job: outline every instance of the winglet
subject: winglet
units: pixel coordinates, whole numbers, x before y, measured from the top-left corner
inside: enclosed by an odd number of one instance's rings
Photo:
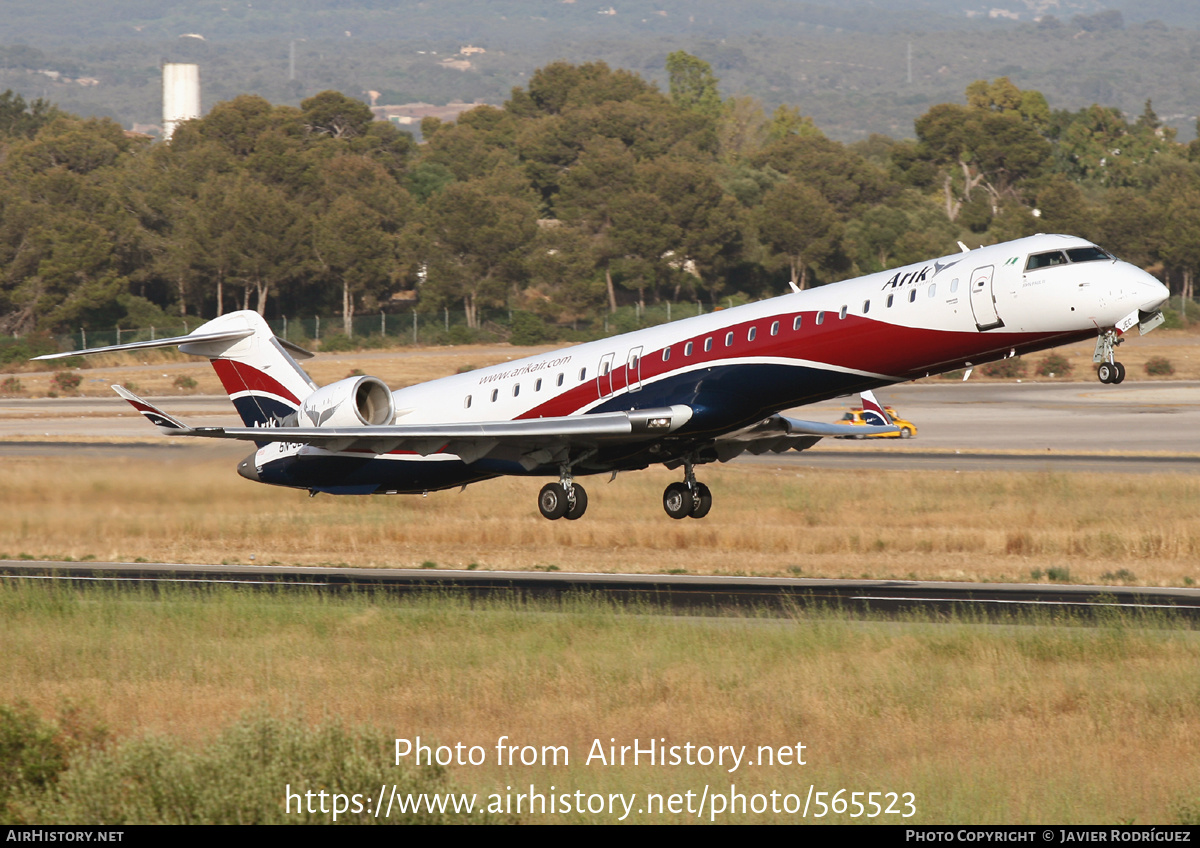
[[[894,422],[884,408],[870,391],[864,391],[859,394],[863,411],[863,419],[869,424],[879,426],[892,426]]]
[[[122,386],[114,385],[110,387],[151,422],[164,432],[173,432],[177,434],[194,432],[188,427],[178,420],[130,392]]]

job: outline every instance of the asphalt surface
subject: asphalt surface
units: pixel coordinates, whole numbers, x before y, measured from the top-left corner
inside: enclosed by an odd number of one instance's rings
[[[451,591],[477,597],[511,597],[554,600],[574,595],[601,596],[643,609],[707,615],[750,614],[791,614],[803,608],[835,609],[858,615],[878,614],[888,616],[919,612],[968,620],[997,620],[1034,616],[1085,621],[1102,620],[1116,612],[1146,616],[1147,623],[1200,619],[1200,589],[1026,584],[1008,584],[672,575],[416,570],[307,567],[185,565],[158,563],[73,563],[0,561],[0,579],[19,582],[54,580],[80,585],[107,586],[119,590],[142,586],[156,590],[168,586],[235,586],[272,591],[362,591],[401,594]]]
[[[808,452],[742,458],[736,461],[812,467],[965,470],[998,469],[1112,472],[1200,471],[1200,382],[1127,382],[1116,387],[1093,383],[985,383],[929,381],[878,390],[876,396],[918,427],[915,439],[824,440]],[[218,455],[242,458],[244,446],[162,437],[121,399],[115,398],[0,399],[0,456],[27,456],[45,453],[113,451],[120,452]],[[164,397],[156,402],[181,419],[208,426],[239,423],[225,396]],[[837,421],[858,399],[845,398],[790,410],[790,416],[817,421]],[[121,444],[133,438],[140,444]]]

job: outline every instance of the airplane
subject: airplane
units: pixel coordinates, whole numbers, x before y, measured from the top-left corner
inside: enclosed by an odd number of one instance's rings
[[[808,449],[823,437],[895,431],[870,390],[1096,337],[1095,361],[1101,383],[1121,383],[1126,372],[1113,353],[1135,324],[1143,335],[1163,322],[1161,309],[1170,291],[1153,276],[1079,237],[1043,234],[971,250],[959,242],[959,253],[809,290],[797,289],[780,296],[391,391],[379,378],[355,375],[318,388],[297,361],[313,355],[274,334],[258,313],[243,310],[218,316],[187,335],[36,357],[42,359],[170,346],[209,358],[245,427],[190,427],[118,385],[112,388],[167,435],[254,441],[257,450],[238,465],[238,474],[252,481],[335,494],[428,493],[507,475],[558,478],[542,487],[536,503],[546,519],[580,519],[587,507],[587,494],[575,477],[635,470],[658,464],[683,471],[683,480],[666,486],[662,504],[670,518],[703,518],[713,506],[710,488],[696,479],[695,467],[738,455]],[[806,421],[782,415],[783,410],[855,393],[878,415],[873,427]]]

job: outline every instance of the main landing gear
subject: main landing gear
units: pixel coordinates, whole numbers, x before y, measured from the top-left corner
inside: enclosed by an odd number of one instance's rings
[[[588,501],[585,489],[579,484],[574,483],[569,469],[563,469],[560,482],[545,484],[539,493],[538,506],[541,513],[547,519],[554,520],[564,517],[570,520],[578,520],[586,510]]]
[[[1097,374],[1100,382],[1106,384],[1120,384],[1126,377],[1126,368],[1122,363],[1115,361],[1115,348],[1125,341],[1113,330],[1107,330],[1099,335],[1096,346],[1093,361],[1098,363]]]
[[[712,493],[706,485],[695,480],[693,462],[685,460],[685,481],[672,483],[664,490],[663,505],[666,512],[672,519],[680,519],[687,517],[698,519],[705,517],[710,511],[712,504]]]

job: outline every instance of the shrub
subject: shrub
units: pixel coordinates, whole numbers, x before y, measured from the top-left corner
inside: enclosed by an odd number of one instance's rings
[[[1171,362],[1163,356],[1156,356],[1150,358],[1145,364],[1144,368],[1147,374],[1153,376],[1169,376],[1174,374],[1175,370]]]
[[[188,391],[193,390],[197,387],[197,381],[191,377],[186,375],[179,375],[174,379],[173,384],[176,389]]]
[[[320,341],[320,350],[323,352],[345,352],[360,349],[360,345],[357,341],[343,333],[339,332],[327,335]]]
[[[0,394],[10,395],[20,394],[24,390],[21,382],[16,376],[8,376],[0,384]]]
[[[60,348],[51,336],[47,333],[42,332],[27,335],[19,339],[6,339],[0,340],[0,362],[23,363],[35,356],[59,352]]]
[[[29,820],[44,824],[72,823],[165,824],[333,823],[330,813],[309,812],[306,792],[312,792],[312,810],[318,810],[317,791],[326,791],[326,810],[332,809],[332,792],[348,796],[371,786],[393,786],[401,799],[409,793],[436,793],[454,790],[441,766],[394,766],[380,750],[381,732],[370,729],[350,729],[331,723],[311,727],[295,719],[244,718],[204,745],[195,749],[168,737],[154,736],[133,739],[77,759],[58,778],[55,791],[25,796],[20,807]],[[358,810],[338,814],[337,823],[493,823],[506,817],[448,812],[393,810],[376,818],[361,795]]]
[[[52,388],[65,392],[72,392],[77,391],[82,379],[80,375],[70,371],[59,371],[51,379]]]
[[[1057,353],[1051,353],[1042,360],[1038,365],[1036,369],[1036,374],[1045,377],[1062,377],[1069,376],[1073,369],[1071,362],[1064,355]]]
[[[513,313],[511,336],[509,340],[512,345],[535,345],[544,343],[552,339],[551,330],[540,316],[525,311],[517,311]]]
[[[1014,379],[1026,377],[1027,366],[1024,360],[1019,357],[1012,357],[986,364],[981,367],[980,371],[984,376],[1005,379]]]
[[[23,789],[41,791],[49,787],[66,765],[66,753],[53,725],[43,721],[27,704],[14,707],[0,704],[0,823],[16,823],[16,818],[9,808],[10,796]]]

